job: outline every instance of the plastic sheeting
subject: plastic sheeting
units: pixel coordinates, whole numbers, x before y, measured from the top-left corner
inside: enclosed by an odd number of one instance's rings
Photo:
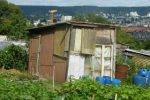
[[[97,46],[99,47],[96,47],[95,51],[95,55],[93,56],[86,56],[85,59],[85,75],[93,75],[94,77],[99,76],[101,76],[102,74],[102,66],[104,67],[103,71],[103,76],[111,76],[112,71],[111,68],[113,62],[111,62],[112,56],[111,52],[112,53],[114,53],[110,50],[112,49],[111,46],[105,46],[105,48],[102,48],[102,46]],[[103,57],[102,55],[103,53]],[[103,60],[103,64],[102,62]]]
[[[84,67],[85,57],[81,55],[69,55],[69,60],[68,73],[67,78],[69,78],[73,76],[73,78],[78,79],[82,76],[84,75]]]

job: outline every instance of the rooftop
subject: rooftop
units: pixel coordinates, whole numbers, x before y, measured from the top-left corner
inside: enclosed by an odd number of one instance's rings
[[[69,22],[65,22],[53,23],[45,26],[32,28],[27,30],[31,31],[38,30],[39,30],[52,27],[60,25],[70,25],[84,27],[92,27],[93,28],[102,27],[115,28],[115,26],[110,24],[94,23],[86,22],[79,22],[71,21],[67,21]]]
[[[146,56],[150,56],[150,51],[144,50],[136,50],[130,49],[126,49],[125,52],[130,52],[142,55]]]

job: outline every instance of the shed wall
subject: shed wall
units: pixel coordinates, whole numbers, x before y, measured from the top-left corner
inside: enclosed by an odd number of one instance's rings
[[[37,64],[38,58],[37,60],[38,55],[38,51],[40,39],[38,34],[37,36],[33,36],[30,40],[29,53],[29,69],[28,70],[31,75],[36,75],[37,73],[36,67],[39,66]]]
[[[150,65],[150,57],[148,56],[146,56],[138,54],[130,53],[132,56],[132,60],[138,65],[147,66],[145,65]]]
[[[39,77],[45,79],[52,79],[53,71],[53,37],[54,35],[52,31],[45,31],[41,36],[40,52],[39,67]]]

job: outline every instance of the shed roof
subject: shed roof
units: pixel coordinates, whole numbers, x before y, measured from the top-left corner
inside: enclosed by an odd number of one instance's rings
[[[94,23],[86,22],[79,22],[71,21],[67,21],[69,22],[65,22],[53,23],[45,26],[32,28],[27,30],[30,30],[28,31],[40,30],[48,28],[53,27],[60,25],[70,25],[74,26],[87,27],[96,28],[101,27],[114,28],[115,28],[115,26],[110,24]]]
[[[126,49],[125,52],[130,52],[142,55],[147,56],[149,56],[150,58],[150,51],[144,50],[136,50],[130,49]]]

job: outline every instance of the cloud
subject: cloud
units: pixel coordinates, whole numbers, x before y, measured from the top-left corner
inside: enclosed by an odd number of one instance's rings
[[[43,5],[58,6],[74,6],[83,5],[87,5],[102,6],[150,6],[150,0],[7,0],[10,2],[14,3],[18,5]]]

